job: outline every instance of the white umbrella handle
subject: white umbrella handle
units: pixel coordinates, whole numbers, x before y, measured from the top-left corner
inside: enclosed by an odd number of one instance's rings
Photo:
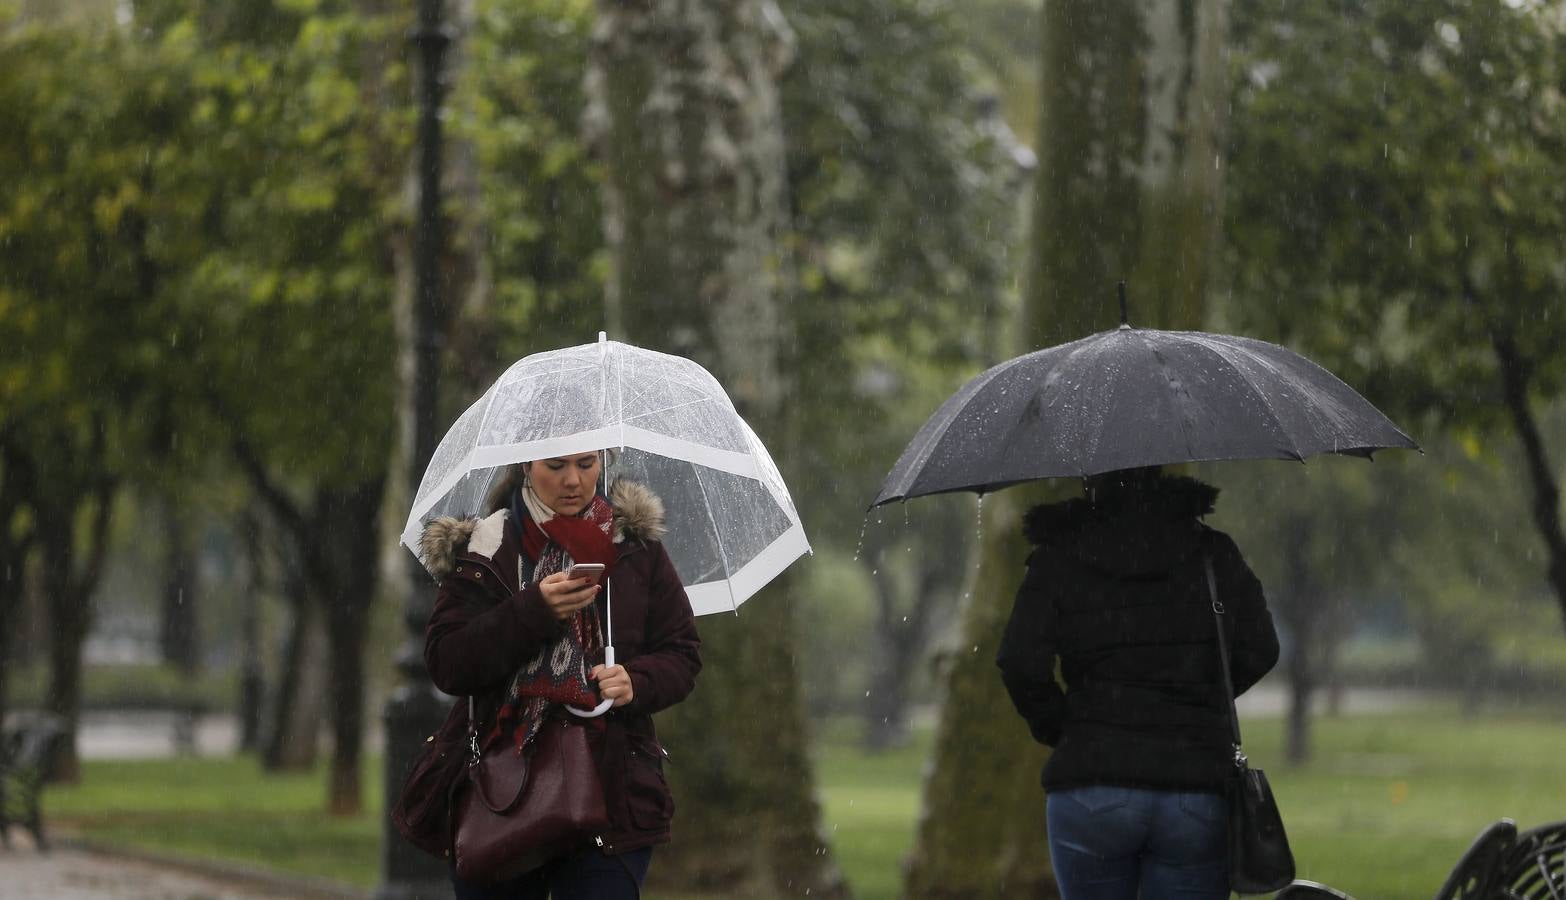
[[[597,706],[590,710],[584,710],[567,705],[566,709],[576,716],[587,718],[599,717],[610,708],[614,702],[610,699],[604,699]],[[605,666],[615,666],[615,653],[612,645],[607,645],[605,649]]]
[[[606,616],[604,665],[611,668],[615,665],[615,653],[612,641],[612,585],[610,579],[605,579],[605,606]],[[576,716],[590,718],[601,716],[613,705],[613,701],[606,698],[591,710],[582,710],[566,704],[566,709]],[[604,347],[605,335],[601,331],[599,336],[601,352]],[[601,464],[601,473],[607,491],[607,475]],[[600,459],[607,457],[606,452]]]

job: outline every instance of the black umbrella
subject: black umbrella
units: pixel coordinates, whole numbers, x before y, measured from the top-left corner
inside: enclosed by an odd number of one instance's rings
[[[1026,481],[1063,476],[1083,477],[1121,469],[1199,461],[1276,458],[1298,460],[1320,453],[1335,453],[1367,457],[1381,448],[1418,449],[1417,444],[1363,397],[1322,367],[1281,346],[1244,337],[1205,333],[1137,329],[1123,323],[1119,328],[1012,359],[977,375],[942,405],[913,438],[889,474],[872,506],[913,497],[955,491],[987,492]]]

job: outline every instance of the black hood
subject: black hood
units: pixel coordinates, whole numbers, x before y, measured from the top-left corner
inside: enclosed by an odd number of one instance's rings
[[[1201,550],[1204,527],[1199,518],[1212,512],[1219,490],[1190,477],[1160,475],[1131,487],[1102,487],[1090,496],[1034,507],[1024,517],[1024,534],[1033,544],[1064,554],[1092,568],[1124,577],[1141,577],[1165,574]]]

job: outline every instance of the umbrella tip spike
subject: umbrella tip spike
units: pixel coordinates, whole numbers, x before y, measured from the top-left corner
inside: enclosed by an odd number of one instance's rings
[[[1122,278],[1117,285],[1117,290],[1120,313],[1120,325],[1123,327],[1129,327],[1128,318],[1128,307],[1126,291],[1126,282]]]

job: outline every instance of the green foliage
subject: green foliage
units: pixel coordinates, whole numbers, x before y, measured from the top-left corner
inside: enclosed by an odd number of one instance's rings
[[[888,0],[846,4],[809,0],[789,5],[788,19],[798,38],[798,56],[782,83],[799,295],[795,305],[803,434],[796,486],[806,494],[807,523],[820,538],[846,544],[854,538],[862,511],[907,438],[963,377],[980,369],[989,348],[988,330],[1010,293],[1016,224],[1014,144],[986,95],[954,5]],[[856,410],[851,427],[840,427],[839,410]]]
[[[1566,202],[1566,124],[1559,113],[1563,70],[1560,6],[1555,3],[1444,0],[1415,4],[1384,0],[1306,4],[1267,0],[1235,7],[1234,105],[1226,203],[1236,298],[1232,320],[1263,337],[1301,342],[1341,376],[1392,408],[1439,421],[1491,424],[1498,411],[1491,332],[1512,334],[1546,397],[1559,389],[1566,374],[1566,317],[1558,314],[1566,273],[1561,266]]]
[[[76,409],[134,437],[130,445],[162,451],[122,454],[124,464],[154,469],[186,434],[190,451],[204,453],[214,398],[280,465],[333,477],[383,463],[392,428],[387,414],[394,396],[387,233],[405,145],[397,112],[360,103],[362,52],[393,24],[343,15],[304,17],[271,42],[238,43],[202,30],[201,18],[160,20],[139,31],[22,29],[0,41],[6,68],[29,76],[6,80],[0,162],[29,175],[0,187],[0,341],[27,349],[0,364],[0,404],[12,419],[35,407],[56,421]],[[375,76],[396,81],[396,70]]]
[[[455,123],[454,137],[472,143],[477,165],[480,209],[458,241],[483,240],[479,249],[491,267],[494,296],[488,315],[471,317],[471,326],[488,332],[476,349],[494,352],[499,366],[532,352],[591,341],[603,326],[602,290],[605,267],[597,169],[579,135],[585,99],[582,84],[593,6],[585,0],[488,0],[482,7],[469,52],[473,61],[454,103],[472,112]]]
[[[1387,569],[1406,598],[1409,615],[1426,649],[1427,663],[1441,683],[1527,694],[1566,685],[1566,648],[1560,642],[1558,613],[1538,575],[1545,548],[1531,529],[1518,528],[1530,500],[1514,474],[1522,466],[1515,449],[1505,444],[1489,447],[1444,439],[1424,458],[1396,468],[1387,486],[1400,510],[1386,521],[1396,538],[1389,550]],[[1558,441],[1565,432],[1558,403],[1547,420],[1549,436]]]
[[[1330,492],[1272,490],[1256,543],[1264,549],[1301,544],[1333,617],[1352,616],[1368,596],[1400,598],[1443,680],[1525,687],[1559,678],[1559,651],[1545,647],[1546,612],[1536,536],[1518,530],[1530,500],[1499,464],[1514,455],[1494,438],[1503,424],[1497,340],[1515,339],[1521,372],[1536,400],[1556,396],[1566,383],[1565,325],[1559,312],[1566,274],[1560,263],[1566,156],[1562,156],[1560,4],[1528,2],[1341,2],[1301,4],[1269,1],[1236,6],[1226,228],[1233,291],[1216,324],[1302,348],[1400,420],[1430,447],[1432,456],[1352,473],[1333,467]],[[1261,562],[1285,597],[1292,587],[1263,552]],[[1284,519],[1305,523],[1294,538],[1278,527]]]
[[[184,57],[204,92],[190,113],[194,135],[181,147],[202,177],[190,204],[205,220],[190,261],[175,289],[207,393],[278,468],[340,484],[384,469],[390,447],[396,391],[392,321],[391,242],[398,226],[395,188],[407,164],[407,107],[371,105],[364,100],[393,96],[402,72],[362,72],[377,43],[395,39],[397,22],[366,20],[346,15],[310,17],[286,43],[227,43],[184,22],[170,29],[163,44]],[[256,391],[258,374],[270,390]]]
[[[104,465],[111,460],[83,457],[95,434],[108,433],[123,450],[152,442],[153,398],[167,379],[163,358],[169,341],[165,312],[148,292],[160,279],[160,235],[153,220],[168,207],[157,165],[160,127],[169,107],[180,105],[183,89],[174,81],[156,76],[159,63],[141,48],[110,33],[77,36],[52,30],[23,28],[0,39],[0,68],[29,74],[0,83],[0,167],[27,175],[0,184],[0,344],[13,349],[0,358],[0,428],[25,429],[42,465]],[[115,456],[116,468],[134,468],[138,460],[133,453]]]

